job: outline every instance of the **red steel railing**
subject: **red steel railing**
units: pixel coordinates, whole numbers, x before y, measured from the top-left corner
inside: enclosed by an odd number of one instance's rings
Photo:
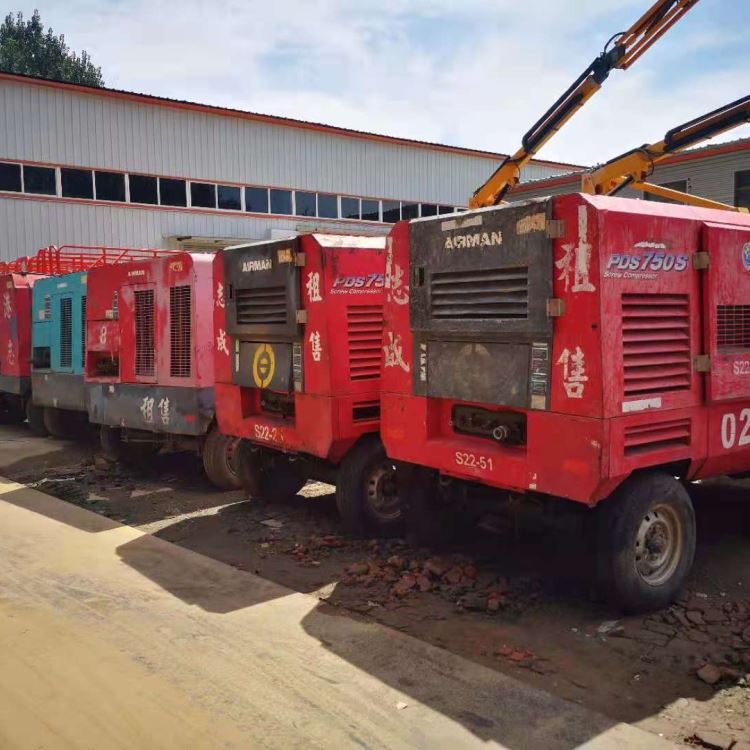
[[[34,256],[24,256],[8,262],[0,262],[0,273],[23,273],[49,275],[58,275],[87,270],[93,267],[146,260],[183,251],[176,250],[75,245],[51,246],[40,249]]]

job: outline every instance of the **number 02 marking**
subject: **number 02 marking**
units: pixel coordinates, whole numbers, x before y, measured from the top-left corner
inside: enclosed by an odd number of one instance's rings
[[[723,415],[721,425],[721,439],[723,447],[728,450],[737,446],[742,446],[750,444],[750,408],[743,408],[739,415],[739,440],[738,437],[738,431],[737,416],[733,413],[727,413]]]

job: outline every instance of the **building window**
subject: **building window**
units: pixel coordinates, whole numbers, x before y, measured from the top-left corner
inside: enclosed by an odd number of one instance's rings
[[[358,198],[346,197],[341,196],[341,218],[350,219],[360,219],[360,201]]]
[[[317,215],[316,204],[316,194],[308,192],[295,191],[295,214],[299,216],[306,216],[313,217]]]
[[[402,203],[401,210],[401,215],[402,219],[415,219],[419,217],[419,204],[413,203]]]
[[[205,208],[216,208],[216,186],[212,184],[196,182],[191,182],[190,186],[191,202],[191,206]]]
[[[105,172],[98,171],[94,173],[95,177],[96,195],[97,200],[102,200],[124,202],[126,198],[125,189],[125,177],[123,173]]]
[[[336,195],[326,194],[318,194],[318,216],[324,218],[338,218],[338,199]]]
[[[382,203],[382,221],[388,223],[393,223],[397,222],[401,219],[400,204],[398,201],[384,201]]]
[[[240,187],[219,185],[218,188],[218,206],[220,209],[240,211],[241,209],[241,191]]]
[[[130,203],[137,203],[154,205],[158,204],[157,178],[144,175],[136,175],[130,174],[129,181]]]
[[[680,191],[685,193],[688,192],[687,184],[687,180],[681,180],[679,181],[674,181],[660,184],[659,187]],[[668,203],[678,203],[680,202],[653,194],[644,192],[644,199],[648,201],[654,201]]]
[[[174,206],[187,206],[186,193],[186,182],[183,180],[163,178],[159,178],[160,201],[161,205]]]
[[[440,215],[449,214],[454,212],[454,207],[450,206],[440,205],[438,207],[438,214]]]
[[[369,221],[380,221],[380,204],[378,200],[365,199],[361,199],[361,219]]]
[[[734,200],[735,206],[740,207],[750,208],[750,170],[744,170],[735,172],[735,193]]]
[[[24,165],[23,170],[24,186],[25,192],[29,193],[47,195],[56,195],[56,189],[55,168],[50,168]]]
[[[270,210],[271,214],[288,215],[292,215],[292,194],[290,190],[270,189]]]
[[[269,213],[269,200],[267,188],[253,187],[245,187],[245,208],[246,212],[263,213]]]
[[[0,190],[10,192],[21,192],[22,185],[21,176],[21,166],[18,164],[0,163]]]
[[[93,199],[93,173],[89,170],[61,168],[61,193],[63,197],[83,199]]]

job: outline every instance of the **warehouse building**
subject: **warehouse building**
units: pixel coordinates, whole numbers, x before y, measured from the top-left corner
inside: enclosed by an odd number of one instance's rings
[[[729,142],[708,145],[671,156],[658,164],[648,179],[650,183],[692,194],[731,205],[750,208],[750,137]],[[548,195],[570,193],[580,189],[581,180],[580,169],[567,174],[527,181],[517,187],[508,200],[520,200]],[[626,189],[619,194],[625,197],[640,198],[647,200],[663,200],[653,195]]]
[[[299,121],[107,89],[99,89],[0,73],[0,261],[26,255],[43,246],[68,244],[205,249],[244,240],[273,238],[311,230],[386,233],[390,224],[400,219],[448,213],[465,206],[471,193],[495,168],[503,155],[390,137]],[[536,160],[524,170],[523,179],[537,179],[570,172],[574,165]]]

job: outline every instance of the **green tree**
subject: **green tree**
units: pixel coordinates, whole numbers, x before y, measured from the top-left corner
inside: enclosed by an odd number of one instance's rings
[[[15,15],[9,13],[0,27],[0,71],[99,87],[104,85],[100,68],[93,65],[86,51],[82,51],[80,56],[68,48],[63,35],[55,36],[51,28],[45,30],[39,13],[36,9],[30,19],[26,20],[20,11]]]

